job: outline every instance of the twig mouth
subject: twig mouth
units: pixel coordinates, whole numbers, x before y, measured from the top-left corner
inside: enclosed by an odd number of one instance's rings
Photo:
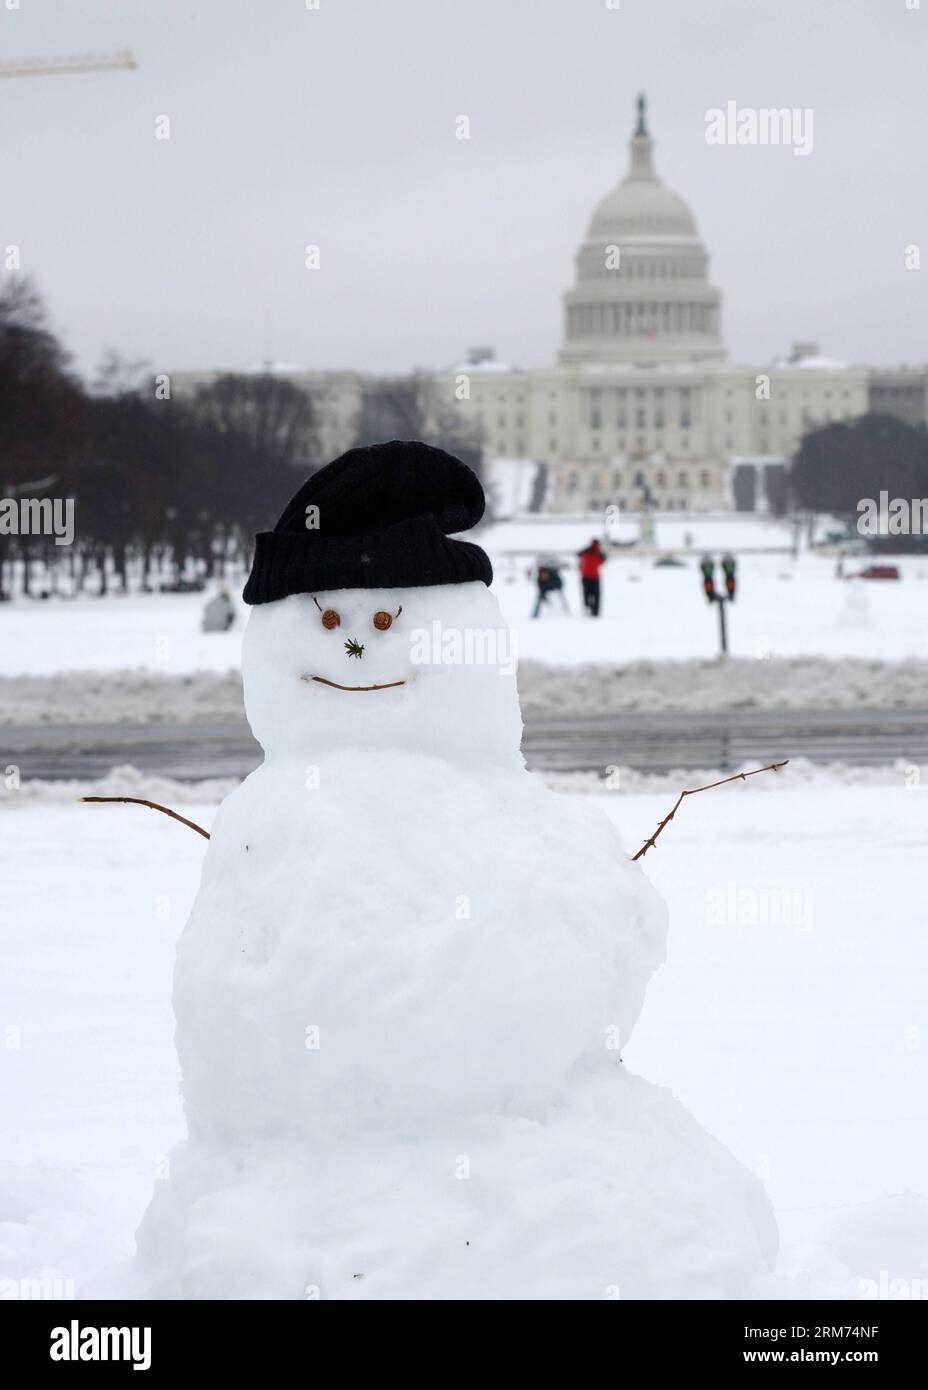
[[[406,684],[405,679],[387,683],[367,685],[343,685],[323,677],[302,675],[301,679],[308,682],[317,682],[336,689],[346,691],[375,691],[398,687]]]

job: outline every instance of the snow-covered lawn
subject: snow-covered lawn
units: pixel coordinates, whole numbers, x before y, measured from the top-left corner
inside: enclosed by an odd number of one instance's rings
[[[902,581],[839,581],[834,574],[834,562],[814,557],[799,558],[746,557],[739,563],[737,599],[728,612],[729,653],[751,659],[805,655],[893,660],[928,656],[928,561],[911,559],[901,563]],[[659,660],[717,656],[718,622],[715,606],[706,604],[695,559],[682,568],[655,568],[653,562],[613,557],[603,571],[603,615],[597,620],[580,617],[579,582],[575,572],[565,574],[571,616],[550,615],[531,621],[535,590],[517,562],[509,571],[497,559],[495,589],[508,622],[517,630],[519,658],[551,662]]]
[[[769,776],[690,800],[644,862],[670,908],[670,958],[653,982],[625,1059],[628,1068],[672,1089],[703,1125],[764,1179],[780,1221],[787,1292],[853,1294],[859,1278],[928,1278],[928,1201],[891,1194],[928,1193],[928,939],[924,919],[924,846],[928,837],[928,790],[890,772],[849,778]],[[7,1120],[0,1184],[0,1280],[43,1274],[81,1283],[126,1256],[164,1155],[182,1133],[170,995],[174,945],[196,890],[204,844],[190,831],[141,808],[77,806],[62,788],[0,793],[0,838],[4,849],[3,983],[0,995],[2,1111]],[[630,791],[602,792],[596,798],[634,850],[671,806],[677,784],[629,778]],[[183,804],[183,813],[208,826],[215,807]],[[151,787],[156,800],[217,794]]]
[[[608,662],[714,657],[718,649],[716,612],[704,600],[695,556],[682,568],[655,568],[654,561],[617,552],[603,571],[603,615],[598,621],[580,617],[579,580],[575,570],[564,570],[570,616],[547,614],[532,622],[535,588],[530,573],[533,556],[554,551],[568,559],[595,534],[595,521],[512,522],[495,525],[475,537],[489,550],[495,567],[494,587],[505,616],[516,632],[519,658],[555,663]],[[796,562],[787,555],[744,555],[739,563],[739,595],[729,614],[730,651],[747,658],[807,655],[892,660],[928,656],[928,559],[901,558],[902,581],[844,583],[835,577],[835,560],[803,553]],[[200,616],[208,595],[155,595],[16,602],[0,606],[0,675],[144,667],[164,674],[238,667],[244,605],[237,625],[227,634],[201,634]],[[789,531],[755,521],[658,521],[658,544],[677,544],[687,533],[694,547],[712,546],[716,555],[727,545],[789,545]],[[848,560],[846,570],[861,568],[864,561]]]

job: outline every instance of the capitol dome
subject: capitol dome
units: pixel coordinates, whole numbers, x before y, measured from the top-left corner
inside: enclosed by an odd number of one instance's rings
[[[562,362],[602,361],[650,362],[719,359],[724,356],[720,335],[720,293],[708,282],[708,257],[687,203],[660,180],[653,170],[653,146],[646,122],[644,97],[638,99],[638,123],[631,139],[628,175],[600,201],[593,213],[587,235],[576,256],[576,284],[565,295],[566,331]]]
[[[684,200],[657,179],[628,178],[604,197],[595,209],[590,223],[589,238],[604,236],[631,236],[649,234],[695,238],[698,234],[693,216]]]

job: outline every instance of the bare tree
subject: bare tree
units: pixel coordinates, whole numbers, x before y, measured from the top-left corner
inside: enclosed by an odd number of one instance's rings
[[[318,466],[317,421],[314,403],[309,393],[288,380],[269,373],[257,375],[225,374],[209,385],[199,388],[194,398],[194,414],[225,435],[232,435],[249,442],[260,457],[305,469]]]
[[[375,378],[364,384],[355,441],[355,445],[368,445],[394,439],[423,441],[444,449],[466,463],[480,476],[482,472],[482,446],[479,432],[464,418],[457,408],[448,385],[422,372],[417,372],[407,376]]]
[[[92,394],[112,397],[140,391],[144,381],[149,374],[150,363],[145,359],[132,359],[124,357],[115,348],[107,348],[104,353],[91,385]]]

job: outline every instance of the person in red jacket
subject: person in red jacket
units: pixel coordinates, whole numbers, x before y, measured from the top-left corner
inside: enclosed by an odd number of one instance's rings
[[[599,616],[600,609],[601,587],[600,575],[601,569],[607,558],[600,546],[598,540],[593,539],[591,543],[578,554],[583,594],[583,602],[589,614],[594,617]]]

